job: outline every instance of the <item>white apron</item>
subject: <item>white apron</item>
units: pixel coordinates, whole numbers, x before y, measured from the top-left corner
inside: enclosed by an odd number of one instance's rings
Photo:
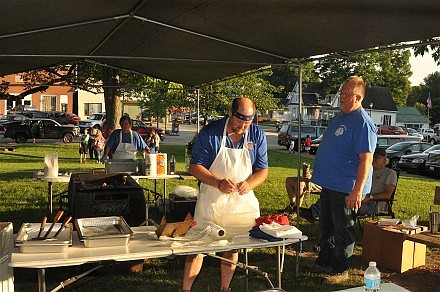
[[[260,217],[259,207],[259,203],[252,190],[245,194],[241,195],[236,192],[229,194],[222,193],[218,188],[202,183],[201,182],[200,193],[195,210],[195,218],[198,228],[203,228],[213,223],[222,226],[229,234],[246,232],[255,225],[255,218]],[[241,182],[247,179],[252,173],[252,166],[248,148],[248,131],[245,132],[243,147],[242,149],[226,148],[227,131],[226,130],[228,121],[227,120],[223,133],[220,149],[214,161],[209,170],[213,174],[220,178],[230,179],[235,183]]]
[[[122,131],[120,131],[120,136],[119,143],[114,153],[113,154],[113,159],[115,160],[128,159],[134,160],[135,158],[136,149],[134,144],[133,133],[130,129],[130,143],[122,143]]]

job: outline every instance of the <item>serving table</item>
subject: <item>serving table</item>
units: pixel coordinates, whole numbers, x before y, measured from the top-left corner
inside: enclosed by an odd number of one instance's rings
[[[135,235],[126,246],[117,246],[93,248],[86,248],[79,240],[75,231],[73,235],[73,242],[66,252],[58,253],[20,253],[18,248],[14,247],[9,266],[19,268],[32,268],[38,270],[38,283],[39,291],[46,291],[45,274],[45,269],[48,268],[72,266],[95,262],[112,261],[118,262],[151,258],[160,258],[175,255],[207,254],[235,249],[242,249],[246,250],[250,248],[254,249],[258,248],[277,247],[278,287],[281,288],[281,266],[280,261],[281,247],[296,243],[300,244],[299,252],[302,248],[302,242],[308,239],[306,235],[295,239],[285,239],[281,241],[270,242],[245,236],[236,237],[231,241],[221,244],[216,244],[216,241],[211,243],[206,241],[195,241],[178,244],[171,240],[161,240],[151,237],[151,235],[157,227],[151,226],[142,226],[140,227],[131,227]]]

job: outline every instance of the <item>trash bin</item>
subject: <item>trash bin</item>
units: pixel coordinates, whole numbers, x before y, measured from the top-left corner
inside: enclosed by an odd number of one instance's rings
[[[178,135],[179,133],[179,123],[175,122],[172,124],[172,135]]]

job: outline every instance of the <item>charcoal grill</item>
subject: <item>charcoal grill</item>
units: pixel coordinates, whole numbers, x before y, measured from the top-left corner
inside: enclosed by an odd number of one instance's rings
[[[138,226],[142,224],[146,221],[146,203],[142,187],[127,173],[72,173],[68,188],[68,202],[67,213],[75,219],[95,217],[118,216],[122,216],[130,226]]]

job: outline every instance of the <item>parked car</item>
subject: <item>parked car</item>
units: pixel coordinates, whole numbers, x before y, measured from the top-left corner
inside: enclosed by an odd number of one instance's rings
[[[420,173],[421,174],[425,173],[425,164],[428,158],[429,153],[436,150],[440,150],[440,145],[435,145],[431,147],[420,153],[411,154],[402,156],[399,161],[398,166],[399,169],[405,170],[408,172]]]
[[[431,137],[433,137],[435,133],[434,130],[435,129],[425,128],[420,128],[416,131],[422,135],[423,135],[423,140],[428,141],[430,141]]]
[[[289,123],[289,121],[277,121],[276,124],[276,129],[278,133],[284,125]]]
[[[18,105],[12,109],[8,111],[8,114],[22,114],[26,115],[30,112],[33,111],[37,111],[37,110],[36,106],[32,105]]]
[[[401,128],[409,134],[407,135],[421,137],[423,140],[423,135],[417,132],[418,131],[412,128],[409,128],[403,127]]]
[[[32,118],[37,119],[51,119],[56,121],[61,124],[72,124],[76,125],[80,118],[74,114],[60,111],[33,111],[35,112],[31,112],[32,116]]]
[[[36,139],[62,139],[63,143],[68,143],[72,142],[75,136],[79,136],[79,127],[72,125],[62,125],[55,121],[50,119],[30,119],[24,121],[21,123],[14,123],[6,125],[5,130],[4,137],[14,139],[18,143],[24,143],[28,139],[32,138],[32,127],[37,124]]]
[[[386,149],[387,156],[390,160],[388,166],[392,168],[393,169],[398,169],[398,165],[400,158],[404,155],[412,154],[416,153],[420,153],[432,146],[432,144],[424,142],[400,142],[391,146]]]
[[[78,125],[81,133],[84,133],[84,129],[88,129],[89,131],[93,128],[99,129],[102,130],[106,117],[106,113],[96,113],[91,115],[88,119],[78,121]]]
[[[298,150],[298,144],[297,142],[298,138],[298,125],[290,123],[284,125],[280,130],[278,136],[278,145],[284,146],[288,149],[292,140],[295,139],[296,142],[294,150]],[[304,141],[308,134],[312,140],[317,138],[324,133],[326,127],[321,126],[301,125],[301,150],[304,150]]]
[[[322,141],[323,135],[320,135],[318,138],[314,139],[311,141],[311,145],[310,154],[315,155],[317,151],[321,141]]]
[[[401,128],[402,127],[387,125],[380,125],[377,130],[377,133],[382,135],[408,135],[408,133]]]
[[[163,129],[154,127],[147,126],[143,121],[137,119],[133,119],[132,122],[132,130],[136,131],[137,132],[141,135],[141,137],[145,139],[150,133],[153,128],[158,134],[162,142],[165,138],[165,134]],[[104,137],[108,137],[107,128],[106,122],[103,123],[102,129]]]
[[[436,150],[429,153],[427,160],[425,164],[425,172],[429,175],[435,177],[440,177],[440,150]]]
[[[4,126],[12,122],[21,122],[30,118],[24,115],[12,114],[8,114],[10,115],[1,116],[0,119],[0,131],[4,131]]]
[[[378,135],[377,138],[377,147],[384,149],[386,149],[391,146],[397,143],[402,142],[420,142],[422,141],[422,137],[418,136],[400,135]]]

